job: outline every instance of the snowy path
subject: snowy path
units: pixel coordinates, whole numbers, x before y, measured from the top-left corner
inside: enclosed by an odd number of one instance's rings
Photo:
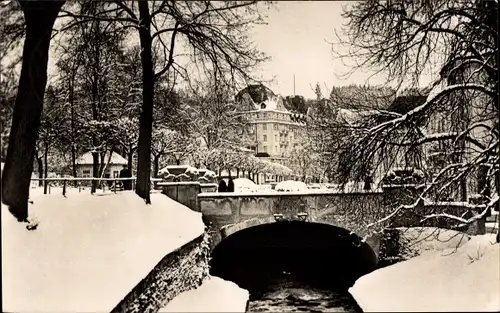
[[[116,194],[93,195],[71,191],[66,199],[59,192],[44,196],[36,192],[32,192],[31,199],[35,201],[30,207],[30,216],[34,216],[39,223],[38,229],[28,232],[24,225],[17,222],[2,204],[2,259],[3,307],[6,311],[27,312],[109,312],[140,280],[144,278],[165,255],[201,235],[205,231],[201,215],[161,194],[152,194],[152,205],[147,205],[132,192],[123,192]]]

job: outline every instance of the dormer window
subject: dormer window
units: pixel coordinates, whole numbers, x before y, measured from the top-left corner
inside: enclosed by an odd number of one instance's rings
[[[262,109],[266,109],[266,105],[263,101],[263,103],[261,103],[260,108]]]

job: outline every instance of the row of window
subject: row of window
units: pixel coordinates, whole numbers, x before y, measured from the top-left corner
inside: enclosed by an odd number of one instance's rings
[[[274,131],[275,130],[279,130],[279,124],[273,124]],[[263,128],[263,130],[267,130],[267,123],[263,123],[265,124],[262,124]]]
[[[275,134],[274,140],[276,141],[274,142],[280,142],[282,144],[288,144],[288,141],[292,142],[292,137],[288,138],[284,138],[278,137],[278,134]],[[264,134],[263,137],[262,136],[264,143],[265,141],[266,143],[268,138],[266,134]]]
[[[288,147],[289,146],[279,145],[281,146],[275,145],[274,147],[274,151],[273,149],[268,149],[268,146],[264,145],[262,147],[262,151],[259,152],[273,153],[277,154],[280,153],[280,146],[282,150],[283,148],[282,154],[286,152],[286,147]],[[296,145],[293,146],[296,147]],[[272,146],[270,147],[272,148]]]

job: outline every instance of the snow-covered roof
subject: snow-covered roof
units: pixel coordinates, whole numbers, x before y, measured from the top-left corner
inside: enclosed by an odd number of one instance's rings
[[[271,111],[288,112],[283,102],[283,98],[279,95],[275,94],[272,90],[267,87],[263,85],[249,85],[238,93],[235,97],[235,101],[242,104],[242,110],[247,111],[258,110],[267,111]]]
[[[109,164],[122,165],[127,165],[128,161],[123,157],[114,151],[111,156],[111,159]],[[91,152],[87,152],[78,158],[76,161],[77,164],[84,165],[89,164],[93,164],[93,159],[92,154]],[[106,154],[105,159],[106,163],[110,154]]]

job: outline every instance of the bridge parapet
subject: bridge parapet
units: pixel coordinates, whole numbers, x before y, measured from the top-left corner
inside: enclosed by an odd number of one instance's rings
[[[239,230],[261,224],[284,220],[299,220],[327,224],[347,229],[362,237],[367,234],[365,225],[376,220],[383,207],[383,194],[379,192],[346,193],[320,192],[280,192],[236,194],[206,193],[198,195],[198,202],[199,210],[203,215],[206,223],[216,230],[220,229],[220,234],[216,231],[211,235],[214,237],[213,246],[225,237]]]

